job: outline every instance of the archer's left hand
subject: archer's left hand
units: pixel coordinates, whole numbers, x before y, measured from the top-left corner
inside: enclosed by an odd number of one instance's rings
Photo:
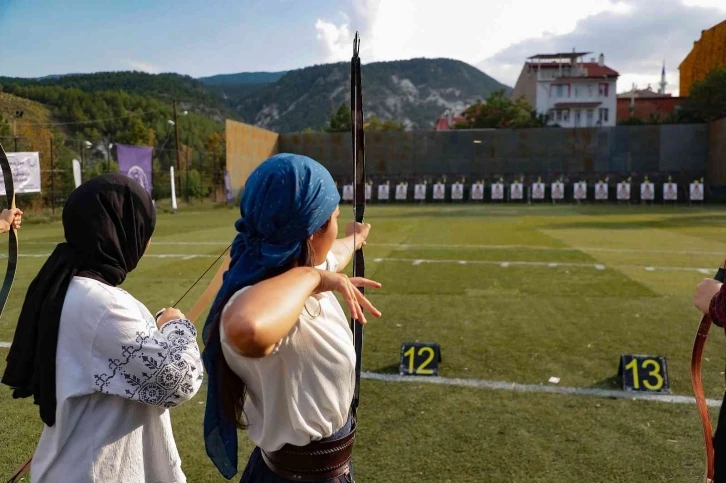
[[[356,245],[355,250],[359,249],[366,245],[366,240],[372,226],[368,223],[358,223],[352,221],[347,224],[345,231],[346,237],[351,237],[355,232],[355,241]]]
[[[693,300],[694,305],[704,314],[708,314],[710,305],[712,298],[721,290],[722,283],[714,279],[705,279],[698,284]]]

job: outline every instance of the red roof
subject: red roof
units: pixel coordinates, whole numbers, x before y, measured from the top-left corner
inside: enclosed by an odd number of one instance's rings
[[[587,68],[587,77],[618,77],[620,73],[606,66],[599,66],[597,62],[584,62],[576,65]],[[529,62],[528,65],[533,68],[558,69],[560,66],[565,67],[571,67],[570,64],[551,62],[543,62],[539,63],[533,62]]]
[[[445,117],[438,119],[435,124],[434,130],[437,131],[449,130],[458,122],[466,122],[466,118],[462,117],[454,117],[451,119],[451,123],[449,123],[449,118]]]

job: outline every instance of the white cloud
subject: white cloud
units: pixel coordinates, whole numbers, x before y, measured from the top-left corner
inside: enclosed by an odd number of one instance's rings
[[[365,62],[403,59],[415,57],[447,57],[475,63],[514,43],[549,32],[559,34],[570,32],[581,18],[604,11],[615,11],[623,8],[623,1],[607,0],[551,0],[547,2],[536,0],[512,0],[505,2],[489,0],[370,0],[351,0],[353,6],[351,16],[354,22],[338,26],[349,31],[360,30],[362,35],[361,56]],[[318,38],[327,44],[327,40],[320,35],[320,23],[333,24],[329,21],[318,20]]]
[[[350,19],[338,24],[321,18],[316,24],[318,38],[325,47],[328,61],[349,60],[352,46],[352,31],[361,30],[361,58],[365,62],[406,59],[417,57],[444,57],[458,59],[477,66],[500,81],[513,85],[527,56],[555,49],[569,51],[576,49],[606,54],[606,62],[622,74],[620,85],[629,88],[633,81],[643,86],[650,81],[655,86],[659,80],[661,64],[665,57],[670,91],[677,87],[678,75],[677,66],[699,36],[701,30],[709,28],[726,17],[726,0],[550,0],[546,2],[539,0],[446,0],[351,0]]]
[[[618,92],[629,90],[634,82],[642,89],[649,83],[655,90],[660,80],[662,62],[666,61],[667,91],[677,95],[679,78],[678,66],[691,49],[694,41],[700,37],[701,30],[709,28],[718,22],[720,11],[714,8],[697,6],[687,6],[677,0],[629,0],[630,11],[603,12],[580,20],[573,31],[564,34],[535,37],[513,44],[481,62],[478,66],[505,83],[514,84],[526,57],[537,53],[570,51],[574,48],[593,52],[593,56],[604,53],[607,65],[621,73],[618,83]]]
[[[318,19],[315,25],[317,32],[317,39],[323,44],[326,54],[325,62],[336,62],[349,59],[352,54],[352,36],[347,22],[338,25],[321,19]]]
[[[144,62],[132,60],[124,60],[124,63],[131,67],[132,69],[152,74],[157,74],[161,72],[161,69],[151,64]]]

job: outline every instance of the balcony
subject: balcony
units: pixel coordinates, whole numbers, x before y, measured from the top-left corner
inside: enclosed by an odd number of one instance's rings
[[[568,65],[564,65],[560,68],[562,69],[549,67],[545,69],[539,69],[537,72],[537,81],[542,82],[551,81],[562,78],[571,78],[586,77],[587,75],[586,69],[582,67],[575,67]],[[537,67],[533,68],[537,70]]]

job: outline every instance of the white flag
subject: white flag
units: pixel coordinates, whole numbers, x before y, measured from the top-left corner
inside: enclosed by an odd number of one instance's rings
[[[75,187],[78,188],[82,182],[81,169],[80,161],[76,159],[73,159],[72,164],[73,162],[73,174],[75,183]]]
[[[172,208],[175,212],[177,209],[177,203],[175,191],[175,183],[174,168],[172,165],[170,168],[171,191],[171,200]]]
[[[14,184],[15,193],[36,193],[41,192],[41,178],[39,156],[39,152],[12,152],[6,153],[10,166]],[[3,173],[0,170],[0,195],[6,195]]]

